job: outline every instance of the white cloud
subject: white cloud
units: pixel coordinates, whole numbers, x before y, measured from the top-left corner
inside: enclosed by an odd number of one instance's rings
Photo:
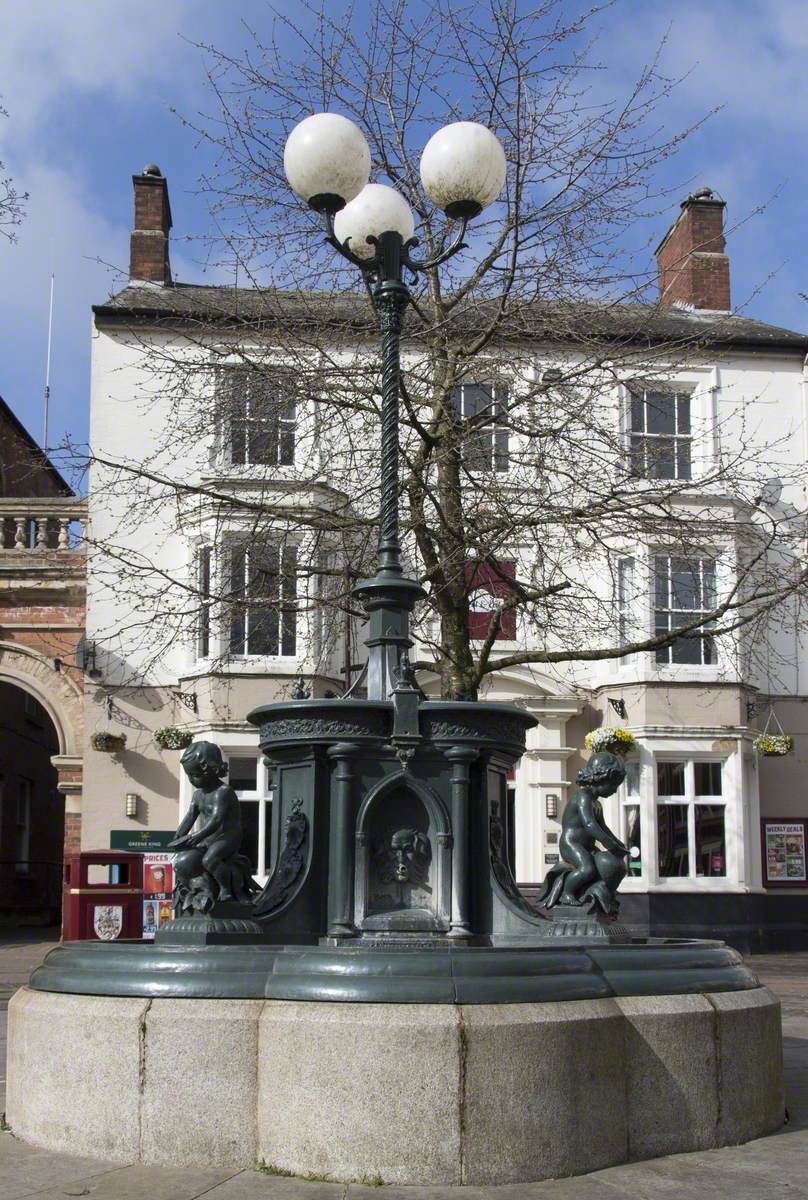
[[[67,430],[80,440],[86,433],[89,390],[90,308],[122,282],[103,262],[123,269],[128,265],[130,201],[110,219],[96,188],[103,165],[86,153],[82,128],[72,114],[90,107],[95,128],[145,97],[153,117],[156,98],[184,105],[203,82],[198,53],[180,34],[203,35],[216,27],[223,10],[211,0],[28,0],[21,5],[4,0],[0,61],[0,94],[10,120],[0,122],[0,156],[19,188],[31,194],[16,246],[0,243],[0,325],[5,333],[0,365],[0,392],[36,436],[40,435],[50,273],[56,275],[53,349],[51,445]],[[174,253],[175,273],[191,281],[199,275],[197,269]],[[69,160],[72,152],[76,166],[74,173],[57,165]],[[128,196],[129,179],[122,179],[121,194]],[[160,129],[148,131],[159,143]]]
[[[188,62],[193,52],[181,38],[179,30],[192,30],[197,18],[212,6],[199,0],[137,0],[30,0],[16,4],[6,0],[3,6],[3,35],[0,41],[0,87],[4,105],[14,116],[3,133],[11,146],[22,146],[41,131],[42,124],[65,96],[96,96],[101,107],[105,98],[126,99],[149,87],[170,91],[174,97],[185,91],[188,72],[172,70],[181,60]]]
[[[684,77],[672,96],[672,105],[700,113],[722,104],[733,122],[745,121],[779,130],[799,130],[804,137],[808,76],[805,70],[805,55],[808,48],[808,24],[805,0],[714,0],[706,6],[702,0],[679,0],[675,3],[639,4],[632,1],[608,11],[600,50],[607,63],[631,75],[648,61],[664,36],[666,41],[661,60],[661,71],[672,78]],[[742,148],[736,143],[733,149],[736,153]]]

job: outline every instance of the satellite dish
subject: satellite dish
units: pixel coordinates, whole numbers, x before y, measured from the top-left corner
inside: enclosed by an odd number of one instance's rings
[[[764,484],[760,494],[755,500],[755,503],[764,507],[770,507],[776,505],[780,499],[783,489],[783,482],[779,477],[774,476]]]

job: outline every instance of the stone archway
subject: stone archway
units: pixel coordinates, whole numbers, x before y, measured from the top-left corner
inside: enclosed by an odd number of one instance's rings
[[[80,848],[84,713],[82,689],[66,665],[46,656],[23,644],[0,641],[0,680],[10,683],[31,694],[42,706],[52,721],[58,737],[59,752],[50,759],[57,771],[57,789],[65,798],[65,828],[64,853],[77,852]]]

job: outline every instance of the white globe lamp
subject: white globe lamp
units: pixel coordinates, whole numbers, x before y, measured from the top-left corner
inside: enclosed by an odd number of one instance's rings
[[[358,195],[337,214],[334,220],[335,237],[343,244],[350,238],[349,249],[358,257],[370,259],[376,255],[376,247],[366,241],[369,236],[379,237],[386,232],[398,232],[405,243],[414,236],[414,219],[411,209],[403,197],[393,187],[377,184],[367,184]]]
[[[479,123],[464,121],[447,125],[432,136],[423,151],[420,166],[421,177],[424,189],[429,198],[451,218],[470,218],[476,216],[499,196],[505,182],[507,165],[504,150],[495,135],[487,128]]]
[[[284,170],[291,188],[316,211],[335,213],[356,197],[367,184],[371,163],[369,147],[363,133],[354,122],[337,113],[318,113],[303,119],[290,133],[284,149]]]

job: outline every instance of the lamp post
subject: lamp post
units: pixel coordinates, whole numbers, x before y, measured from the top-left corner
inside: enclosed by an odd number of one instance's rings
[[[321,113],[306,118],[293,129],[285,146],[284,167],[291,188],[323,217],[327,240],[342,257],[363,271],[378,315],[381,338],[382,408],[379,532],[377,574],[360,582],[353,591],[369,612],[367,698],[388,700],[401,676],[401,659],[412,644],[408,632],[409,616],[417,600],[425,594],[420,584],[403,576],[398,518],[400,345],[403,316],[411,296],[403,272],[408,269],[413,276],[439,266],[465,247],[464,238],[468,223],[499,196],[505,180],[506,160],[500,143],[487,127],[468,121],[447,125],[430,138],[420,160],[421,178],[426,195],[460,227],[450,245],[432,260],[417,260],[411,253],[418,244],[413,214],[405,199],[392,187],[368,182],[371,162],[369,148],[362,132],[354,123],[339,114]]]

